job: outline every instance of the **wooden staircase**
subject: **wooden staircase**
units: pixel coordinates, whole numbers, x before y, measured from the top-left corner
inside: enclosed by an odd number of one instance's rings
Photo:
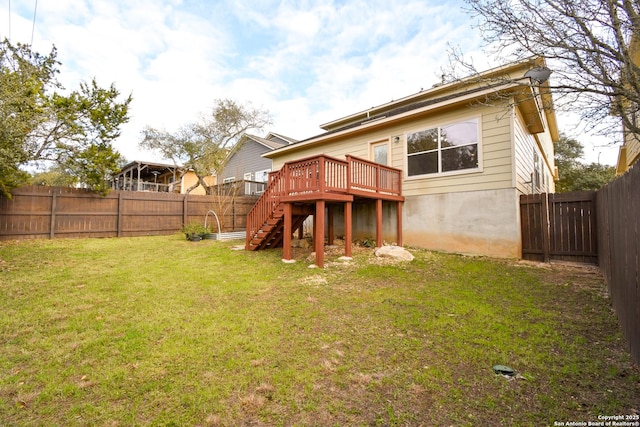
[[[284,193],[284,185],[283,180],[284,174],[283,170],[270,174],[269,181],[265,191],[249,213],[247,219],[246,250],[257,250],[281,247],[283,242],[284,222],[284,206],[280,201]],[[313,214],[313,210],[308,207],[302,206],[294,206],[292,218],[292,229],[295,230],[302,226],[303,222],[309,215]]]
[[[247,250],[257,250],[281,247],[283,242],[284,222],[284,209],[281,203],[269,216],[268,218],[260,228],[248,241]],[[295,208],[292,217],[292,229],[296,230],[301,227],[307,217],[313,213],[301,206]]]

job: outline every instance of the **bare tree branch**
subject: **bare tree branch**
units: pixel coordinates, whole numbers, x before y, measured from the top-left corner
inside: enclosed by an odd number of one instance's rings
[[[640,101],[640,62],[633,59],[640,54],[640,2],[633,0],[465,0],[470,13],[481,20],[479,27],[486,46],[494,55],[515,60],[521,60],[534,56],[544,57],[554,74],[548,88],[554,92],[556,109],[579,113],[585,127],[598,130],[602,133],[621,132],[620,120],[631,133],[640,134],[640,127],[637,118]],[[447,71],[447,78],[457,78],[451,70],[455,68],[470,71],[469,62],[461,60],[460,52],[455,52],[449,56],[452,63]]]
[[[254,108],[249,104],[243,105],[229,99],[217,99],[210,114],[202,116],[199,121],[185,125],[174,133],[147,127],[142,131],[141,147],[157,151],[164,157],[172,160],[175,164],[191,170],[195,173],[199,181],[186,191],[190,192],[201,184],[209,195],[212,190],[211,183],[206,182],[205,177],[219,171],[225,158],[229,151],[240,139],[243,134],[250,130],[260,130],[271,123],[269,113],[265,110]]]

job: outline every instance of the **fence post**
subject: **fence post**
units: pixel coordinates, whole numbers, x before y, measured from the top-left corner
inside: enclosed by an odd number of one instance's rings
[[[550,204],[550,199],[552,198],[552,194],[542,193],[541,196],[541,209],[542,231],[543,258],[545,263],[550,262],[550,233],[549,208],[553,206],[552,201]]]
[[[124,198],[122,192],[119,192],[118,199],[118,203],[117,224],[117,237],[122,237],[122,230],[123,226],[122,222],[123,202]]]
[[[52,191],[51,211],[50,220],[50,234],[48,238],[53,239],[55,235],[55,231],[56,215],[55,215],[57,207],[56,205],[57,199],[57,195],[55,191],[56,190]]]
[[[184,194],[183,203],[183,225],[187,225],[188,209],[188,204],[187,199],[188,195],[186,194]]]

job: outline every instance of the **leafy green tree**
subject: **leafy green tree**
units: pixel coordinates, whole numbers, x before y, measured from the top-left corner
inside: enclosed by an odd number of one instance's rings
[[[71,187],[77,184],[78,180],[77,177],[73,176],[67,171],[55,164],[54,166],[45,171],[34,173],[32,177],[28,180],[31,185],[66,187]]]
[[[120,136],[120,126],[128,121],[128,107],[133,98],[129,96],[120,103],[118,99],[120,94],[113,84],[107,89],[99,87],[95,80],[80,84],[80,88],[65,95],[60,92],[64,89],[56,79],[59,63],[56,59],[57,52],[54,47],[48,55],[42,55],[31,50],[30,46],[22,44],[14,45],[6,39],[0,43],[0,194],[10,197],[10,190],[25,181],[27,176],[22,168],[29,164],[54,164],[72,172],[81,183],[98,192],[105,193],[108,189],[104,181],[110,173],[117,171],[120,155],[112,148],[112,141]],[[86,156],[95,156],[91,160]]]
[[[221,170],[222,164],[228,152],[239,140],[244,133],[250,130],[259,130],[272,123],[269,113],[265,110],[242,104],[230,99],[217,99],[210,115],[203,116],[200,121],[187,124],[174,133],[149,127],[145,127],[142,132],[142,139],[139,144],[141,148],[157,151],[164,157],[172,160],[175,164],[194,171],[199,181],[186,191],[189,192],[201,185],[205,188],[207,194],[211,194],[212,186],[204,178]]]
[[[615,176],[615,168],[612,166],[602,165],[597,163],[583,164],[580,160],[584,153],[582,145],[576,140],[561,134],[560,140],[555,145],[555,160],[558,170],[560,179],[556,183],[556,191],[561,192],[597,190],[612,180]]]

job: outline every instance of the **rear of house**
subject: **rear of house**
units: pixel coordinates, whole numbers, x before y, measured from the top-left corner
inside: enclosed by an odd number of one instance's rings
[[[523,75],[531,68],[545,66],[541,57],[491,70],[473,78],[446,84],[322,125],[326,133],[264,154],[273,161],[273,169],[278,171],[286,162],[321,154],[339,158],[351,155],[403,170],[402,190],[405,200],[402,215],[403,244],[445,251],[503,257],[520,257],[519,195],[554,191],[555,166],[553,159],[553,142],[558,140],[557,124],[546,85],[533,83]],[[362,239],[373,236],[375,224],[371,205],[353,206],[353,238]],[[385,224],[383,228],[385,242],[395,242],[395,204],[383,205]],[[340,232],[340,218],[336,219],[337,232]]]

